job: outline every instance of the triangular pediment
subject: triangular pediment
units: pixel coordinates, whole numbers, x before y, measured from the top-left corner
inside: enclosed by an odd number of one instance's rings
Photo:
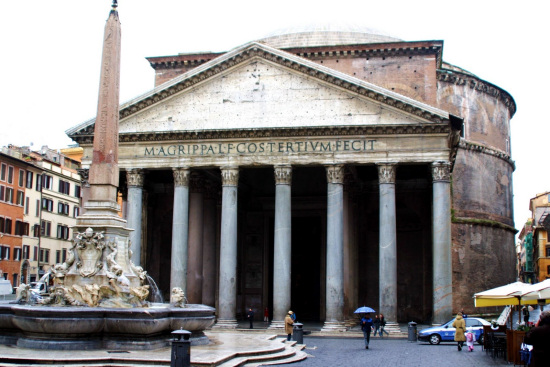
[[[121,105],[119,130],[122,135],[148,133],[233,130],[242,129],[282,129],[300,127],[324,127],[438,124],[448,124],[450,115],[446,112],[334,70],[277,49],[259,43],[249,43],[225,54],[172,80],[137,98]],[[94,119],[66,131],[73,138],[93,134]]]

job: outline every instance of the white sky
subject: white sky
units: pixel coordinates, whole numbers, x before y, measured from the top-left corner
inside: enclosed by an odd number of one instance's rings
[[[550,1],[479,0],[447,1],[438,0],[394,1],[345,0],[329,1],[292,0],[262,1],[235,0],[231,1],[119,0],[118,10],[122,25],[121,103],[152,89],[154,81],[154,72],[144,57],[200,51],[225,51],[283,28],[314,23],[350,23],[375,28],[407,41],[444,40],[443,60],[461,67],[509,92],[517,103],[517,112],[512,121],[512,157],[517,166],[514,176],[514,201],[516,228],[520,229],[530,214],[528,207],[530,197],[550,189],[548,162],[545,142],[550,130],[549,118],[543,109],[547,108],[549,80]],[[47,1],[43,0],[19,1],[2,1],[0,7],[0,145],[32,145],[35,150],[46,144],[52,148],[62,148],[73,143],[65,134],[65,130],[94,117],[96,113],[103,31],[112,0]]]

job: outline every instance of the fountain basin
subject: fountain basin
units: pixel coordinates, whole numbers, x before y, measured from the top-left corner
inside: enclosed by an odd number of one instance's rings
[[[68,307],[40,306],[0,304],[0,329],[4,331],[0,337],[0,343],[8,345],[16,345],[20,347],[38,349],[77,350],[103,349],[122,350],[153,349],[170,346],[170,333],[178,328],[192,332],[191,341],[192,345],[208,344],[208,340],[203,331],[211,327],[215,321],[215,309],[209,306],[189,304],[182,308],[163,305],[154,307],[134,308]]]

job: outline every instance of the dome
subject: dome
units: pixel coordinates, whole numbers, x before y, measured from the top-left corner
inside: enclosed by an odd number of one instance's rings
[[[352,44],[384,43],[389,42],[401,42],[402,40],[380,31],[369,27],[353,25],[349,23],[341,24],[332,23],[328,24],[321,24],[303,25],[280,29],[258,40],[258,41],[275,48],[313,47],[318,46],[330,46]]]

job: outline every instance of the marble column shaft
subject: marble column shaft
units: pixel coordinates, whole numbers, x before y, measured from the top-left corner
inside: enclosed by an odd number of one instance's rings
[[[232,167],[227,168],[222,168],[222,206],[220,254],[219,306],[218,326],[225,325],[228,327],[236,327],[236,309],[237,287],[237,243],[238,189],[238,168]]]
[[[144,175],[142,170],[138,169],[133,169],[128,171],[127,172],[128,201],[127,218],[127,227],[134,230],[129,235],[132,253],[131,261],[137,266],[141,266],[141,259],[142,245],[141,241],[142,237],[142,221],[143,199],[143,187]]]
[[[344,299],[344,288],[343,269],[344,261],[343,236],[344,232],[343,225],[343,185],[344,169],[342,165],[335,165],[333,166],[327,166],[327,240],[326,267],[326,315],[324,329],[328,329],[336,327],[344,327],[344,317],[343,313]]]
[[[274,253],[273,257],[274,265],[273,290],[273,323],[282,323],[291,305],[291,267],[292,263],[291,254],[291,188],[292,168],[289,166],[275,166],[275,181],[276,185],[275,204],[274,245]]]
[[[397,257],[396,234],[396,213],[395,190],[395,175],[396,165],[392,164],[378,164],[379,176],[379,198],[380,202],[379,209],[379,302],[380,312],[383,313],[388,322],[396,322],[397,318]]]
[[[202,284],[203,280],[202,276],[203,256],[203,199],[204,179],[198,173],[194,172],[190,176],[189,223],[188,250],[187,294],[188,302],[194,304],[202,304]]]
[[[188,219],[189,211],[189,168],[173,168],[174,182],[174,194],[173,215],[172,238],[171,270],[170,279],[170,288],[179,287],[187,294],[186,279],[188,259],[188,227],[189,223]]]
[[[439,324],[444,322],[452,317],[452,272],[451,239],[451,204],[450,181],[450,166],[449,162],[435,162],[432,166],[433,188],[433,222],[432,226],[433,230],[433,324]]]
[[[207,185],[205,196],[203,213],[204,217],[203,222],[204,226],[203,235],[203,276],[202,303],[213,307],[215,306],[216,274],[216,238],[217,216],[217,194],[215,187]]]

